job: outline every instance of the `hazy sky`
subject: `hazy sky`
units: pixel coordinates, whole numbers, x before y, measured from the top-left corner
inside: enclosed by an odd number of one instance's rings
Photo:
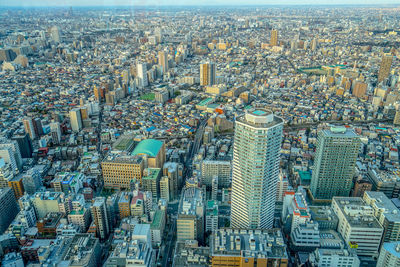
[[[123,5],[190,5],[286,5],[284,4],[293,5],[304,5],[317,4],[321,5],[328,4],[396,4],[400,4],[400,0],[172,0],[174,1],[168,0],[0,0],[0,6],[99,6],[106,5],[104,6]]]

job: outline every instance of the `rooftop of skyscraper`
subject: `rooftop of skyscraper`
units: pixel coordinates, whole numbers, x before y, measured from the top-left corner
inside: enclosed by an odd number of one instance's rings
[[[278,124],[283,123],[283,119],[280,118],[276,116],[269,110],[261,108],[255,108],[257,109],[252,109],[248,110],[245,114],[237,117],[235,121],[239,122],[258,128],[266,128],[274,126]]]

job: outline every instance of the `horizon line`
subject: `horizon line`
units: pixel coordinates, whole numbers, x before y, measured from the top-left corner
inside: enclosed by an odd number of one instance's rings
[[[301,3],[295,4],[239,4],[241,3],[233,4],[215,4],[209,3],[211,4],[201,4],[197,5],[189,4],[188,5],[184,4],[162,4],[154,5],[156,4],[148,5],[139,4],[131,5],[96,5],[66,5],[62,4],[50,5],[15,5],[17,6],[9,5],[0,5],[0,9],[3,8],[42,8],[65,7],[74,7],[78,8],[91,7],[161,7],[206,7],[210,6],[221,7],[267,7],[271,6],[276,7],[305,6],[313,6],[317,7],[326,6],[332,7],[333,6],[352,6],[357,7],[357,6],[361,7],[372,6],[376,7],[377,6],[399,6],[400,8],[400,3],[393,3],[355,4],[333,4],[335,3],[329,4],[330,3],[322,4]]]

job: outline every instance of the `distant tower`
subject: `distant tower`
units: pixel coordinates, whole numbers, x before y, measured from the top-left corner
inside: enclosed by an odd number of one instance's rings
[[[54,26],[50,28],[50,36],[54,42],[59,43],[61,43],[62,39],[61,38],[61,33],[58,27],[56,26]]]
[[[236,126],[234,138],[232,184],[231,227],[245,229],[249,228],[253,229],[257,228],[268,229],[273,227],[277,185],[279,172],[280,153],[283,127],[283,120],[267,110],[263,109],[256,109],[236,118]]]
[[[210,86],[216,84],[216,67],[214,63],[208,62],[209,63],[204,63],[200,64],[200,85],[203,86]]]
[[[270,43],[271,46],[277,46],[278,44],[278,31],[276,30],[271,30],[271,34]]]
[[[386,55],[383,55],[379,71],[378,76],[378,82],[380,82],[384,80],[388,77],[390,72],[393,59],[393,56],[389,54],[384,54]]]
[[[325,199],[330,200],[335,196],[349,196],[352,185],[352,180],[354,175],[356,162],[360,146],[360,139],[354,131],[343,127],[332,127],[328,130],[322,130],[318,135],[313,171],[310,189],[315,199]]]
[[[74,132],[79,132],[82,128],[82,120],[81,113],[79,108],[75,108],[69,112],[70,117],[70,121],[71,127]]]
[[[163,74],[167,73],[168,71],[168,53],[164,51],[160,51],[158,54],[158,59],[159,65],[161,65],[163,70]]]
[[[148,86],[147,71],[147,69],[146,64],[142,63],[138,63],[137,66],[137,76],[139,80],[139,86],[142,88]]]

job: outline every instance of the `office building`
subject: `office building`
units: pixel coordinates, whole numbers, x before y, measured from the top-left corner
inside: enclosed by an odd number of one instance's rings
[[[234,266],[265,266],[288,267],[288,256],[286,250],[286,246],[282,234],[279,229],[260,230],[238,229],[229,229],[220,229],[213,233],[212,237],[210,238],[211,264],[212,267]]]
[[[318,223],[318,227],[320,231],[336,230],[339,222],[338,218],[330,206],[310,206],[309,208],[311,216],[311,219],[317,223]]]
[[[5,188],[9,187],[8,185],[8,181],[9,181],[14,177],[14,173],[10,164],[5,162],[3,158],[0,158],[0,188]]]
[[[19,211],[18,204],[17,206],[17,201],[13,192],[10,188],[0,188],[0,233],[3,233],[14,219],[18,213]]]
[[[296,229],[298,225],[303,224],[311,220],[311,215],[307,203],[305,199],[305,195],[301,192],[293,193],[295,192],[286,192],[283,203],[282,216],[282,220],[284,224],[290,225],[290,232],[292,232]]]
[[[400,241],[400,211],[386,195],[382,192],[367,191],[364,195],[363,200],[369,205],[373,208],[375,217],[384,228],[382,242],[389,242]]]
[[[4,159],[5,162],[11,164],[12,167],[16,174],[17,169],[21,169],[22,165],[22,158],[19,146],[17,142],[18,141],[7,139],[1,139],[0,142],[0,157]]]
[[[160,180],[160,198],[164,199],[169,202],[170,200],[170,185],[169,178],[167,176],[163,176]]]
[[[232,197],[231,226],[237,228],[260,228],[265,229],[272,228],[273,224],[276,196],[276,188],[278,179],[279,171],[280,152],[283,126],[283,120],[264,109],[258,109],[249,111],[244,115],[237,117],[236,122],[236,126],[234,138],[232,184]]]
[[[200,85],[203,86],[211,86],[215,84],[216,84],[216,67],[215,63],[209,62],[205,63],[201,63],[200,66]]]
[[[349,196],[352,186],[352,181],[355,171],[355,165],[360,148],[360,139],[354,131],[343,127],[332,127],[329,129],[323,130],[318,134],[317,145],[310,188],[314,199],[324,199],[329,200],[336,196]]]
[[[214,176],[218,177],[218,187],[221,188],[226,188],[230,187],[231,183],[231,176],[232,166],[230,161],[205,160],[203,160],[201,166],[201,181],[202,185],[206,185],[210,189],[212,185],[212,180]]]
[[[195,240],[202,241],[204,237],[205,194],[204,190],[194,187],[184,189],[179,205],[178,211],[177,226],[177,240]]]
[[[45,217],[47,213],[54,212],[64,212],[66,210],[66,206],[64,193],[47,191],[45,192],[38,192],[34,194],[33,201],[32,200],[38,219],[44,218]]]
[[[148,191],[152,193],[152,196],[153,200],[157,201],[160,195],[160,191],[159,187],[161,175],[162,173],[160,168],[145,168],[143,174],[142,181],[142,185],[143,191]]]
[[[82,207],[82,208],[76,210],[72,210],[68,215],[68,221],[69,223],[79,227],[79,231],[82,233],[86,232],[90,224],[91,219],[90,216],[90,210],[86,208]]]
[[[398,240],[397,242],[393,242],[383,243],[383,244],[380,251],[379,256],[376,267],[396,267],[400,266],[400,243]]]
[[[76,109],[72,109],[69,113],[70,119],[70,121],[72,131],[77,132],[79,132],[82,128],[82,124],[83,126],[82,120],[81,113],[79,108],[74,108]]]
[[[178,188],[182,178],[180,174],[179,173],[178,163],[174,162],[166,162],[163,167],[163,176],[164,176],[168,177],[169,185],[169,200],[173,200],[178,198]]]
[[[382,57],[382,58],[378,75],[378,82],[381,82],[387,78],[389,78],[388,77],[390,73],[391,67],[393,60],[393,56],[390,54],[384,54]]]
[[[61,140],[61,128],[59,123],[57,122],[52,122],[51,124],[50,122],[50,127],[52,138],[54,144],[60,144]]]
[[[104,197],[96,197],[91,207],[91,213],[93,221],[96,226],[96,234],[101,240],[105,240],[108,236],[110,232],[108,213],[107,211],[105,199]]]
[[[301,223],[296,226],[290,233],[291,246],[292,250],[297,251],[312,251],[320,246],[320,232],[318,228],[318,224],[310,221],[306,221],[305,223]]]
[[[22,174],[23,181],[23,185],[25,192],[32,195],[36,192],[38,191],[38,190],[42,185],[42,178],[41,173],[40,173],[38,168],[32,168]]]
[[[142,88],[148,86],[147,69],[147,67],[145,63],[138,63],[137,66],[137,75],[139,87]]]
[[[31,139],[27,133],[23,133],[25,134],[19,134],[12,137],[12,140],[15,140],[18,144],[22,158],[32,158],[33,148],[31,140]]]
[[[61,172],[56,174],[54,179],[51,182],[52,187],[53,187],[55,192],[63,192],[66,194],[73,193],[77,194],[80,189],[83,188],[83,182],[86,176],[82,173],[76,172]]]
[[[100,266],[101,262],[102,248],[98,239],[93,237],[91,234],[81,233],[83,234],[76,234],[72,239],[65,254],[62,258],[62,262],[60,264],[66,263],[72,267],[93,267]]]
[[[310,254],[309,259],[311,266],[328,267],[332,266],[339,267],[360,267],[360,261],[357,255],[351,250],[345,249],[341,250],[335,249],[319,249],[317,248],[314,252]]]
[[[175,253],[172,266],[179,267],[193,266],[200,267],[207,267],[211,266],[210,257],[210,247],[205,247],[199,246],[198,241],[194,240],[188,240],[184,241],[177,241],[175,248]]]
[[[29,135],[31,139],[32,140],[36,139],[37,135],[36,135],[34,127],[32,118],[26,117],[23,121],[24,128],[26,133],[29,134]]]
[[[217,230],[218,228],[218,205],[216,200],[208,200],[206,203],[206,226],[205,228],[206,232],[213,232]]]
[[[156,210],[154,214],[153,219],[150,225],[151,233],[152,246],[154,247],[158,247],[161,245],[163,236],[164,234],[166,219],[166,211],[165,209],[163,210]]]
[[[131,188],[131,184],[137,181],[141,182],[142,177],[144,168],[144,162],[142,156],[132,156],[125,153],[116,153],[110,152],[102,162],[101,165],[102,169],[102,173],[104,181],[104,185],[106,188],[110,188],[127,189]]]
[[[346,244],[350,244],[356,248],[356,252],[358,256],[378,256],[378,252],[384,230],[381,225],[374,216],[374,212],[372,208],[364,202],[361,198],[355,197],[334,197],[332,201],[332,208],[339,220],[337,231],[341,234]]]
[[[168,57],[168,53],[165,51],[159,51],[158,56],[158,64],[162,67],[163,75],[164,75],[168,72],[169,66]]]
[[[270,46],[278,46],[278,31],[274,29],[272,31],[271,29],[270,42]]]
[[[60,221],[63,216],[63,214],[58,212],[50,212],[43,218],[37,221],[36,225],[38,230],[38,235],[42,238],[55,238],[56,236],[57,228],[60,224]]]
[[[121,192],[120,199],[119,197],[118,205],[119,215],[120,219],[131,216],[131,202],[132,196],[130,192]]]
[[[374,169],[370,169],[367,174],[367,178],[372,184],[372,190],[375,191],[382,192],[389,198],[395,198],[399,197],[400,187],[400,178],[399,176],[400,172],[398,171],[393,171]]]

